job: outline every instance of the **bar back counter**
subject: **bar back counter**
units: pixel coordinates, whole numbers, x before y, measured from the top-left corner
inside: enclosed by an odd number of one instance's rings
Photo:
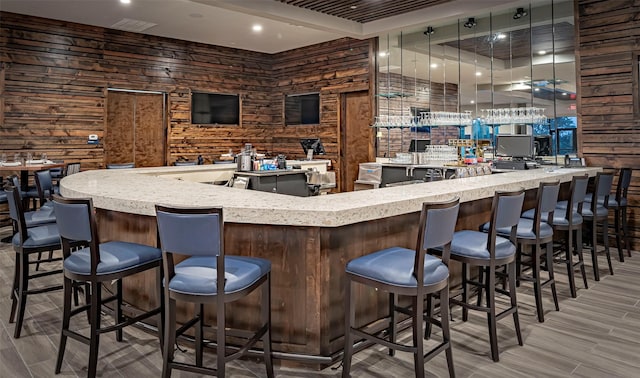
[[[101,241],[116,239],[156,245],[157,235],[154,206],[160,204],[175,206],[223,206],[225,213],[225,249],[227,254],[268,258],[272,264],[272,336],[275,358],[298,360],[325,366],[333,362],[343,349],[344,321],[344,286],[345,264],[351,259],[391,246],[414,248],[422,202],[447,200],[455,196],[460,196],[461,208],[456,229],[475,229],[489,218],[491,198],[496,190],[527,189],[530,206],[540,181],[560,180],[566,186],[574,175],[587,173],[593,177],[601,168],[545,168],[353,192],[307,197],[299,197],[206,184],[214,181],[229,167],[203,166],[146,168],[119,170],[92,170],[69,176],[61,180],[61,192],[65,197],[80,198],[92,197],[96,208]],[[358,295],[356,326],[373,322],[383,317],[388,310],[386,294],[363,289]],[[143,273],[129,279],[125,287],[131,288],[124,299],[139,309],[148,309],[155,305],[154,294],[155,275]],[[246,327],[259,323],[258,298],[249,298],[230,308],[227,316],[230,323]],[[183,308],[178,310],[178,320],[187,318],[191,308]],[[213,318],[216,311],[208,311]]]

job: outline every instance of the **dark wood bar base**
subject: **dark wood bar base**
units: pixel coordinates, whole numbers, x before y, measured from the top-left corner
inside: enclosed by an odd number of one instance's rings
[[[272,339],[276,358],[296,360],[324,367],[340,355],[343,348],[344,322],[344,278],[345,264],[352,259],[386,247],[397,246],[414,249],[420,212],[408,214],[337,227],[308,227],[229,223],[225,223],[225,249],[227,254],[267,258],[272,262]],[[155,217],[97,209],[100,236],[103,241],[115,238],[153,245],[157,243]],[[358,304],[357,325],[365,325],[382,318],[387,310],[388,295],[362,287],[357,295]],[[127,279],[125,300],[135,307],[147,309],[155,305],[154,289],[155,274],[142,274]],[[461,204],[457,229],[476,228],[489,217],[491,198]],[[257,309],[259,297],[255,295],[229,307],[227,318],[231,326],[251,327],[258,324]],[[184,306],[178,308],[178,321],[187,319],[192,310]],[[454,264],[451,285],[459,284],[459,267]],[[212,307],[207,316],[214,318],[215,313]],[[527,197],[532,199],[535,193],[531,192]]]

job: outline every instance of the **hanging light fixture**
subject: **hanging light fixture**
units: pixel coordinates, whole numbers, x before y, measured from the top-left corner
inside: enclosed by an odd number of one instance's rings
[[[430,35],[435,33],[435,29],[431,26],[428,26],[425,32],[424,31],[424,35]]]

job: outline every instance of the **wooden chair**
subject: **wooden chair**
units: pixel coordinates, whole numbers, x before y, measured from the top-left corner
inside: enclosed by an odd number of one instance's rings
[[[449,303],[462,306],[463,310],[463,321],[467,321],[469,309],[483,312],[487,314],[488,326],[491,349],[491,356],[494,361],[499,361],[499,353],[497,335],[497,321],[509,315],[513,317],[518,344],[523,345],[522,337],[519,322],[516,292],[516,247],[517,243],[516,232],[524,199],[524,190],[496,192],[493,198],[489,229],[487,233],[479,231],[465,230],[455,232],[451,245],[451,259],[462,262],[462,300],[451,298]],[[468,284],[484,289],[486,296],[486,306],[482,306],[479,299],[477,305],[469,303]],[[496,269],[500,266],[506,266],[506,272],[509,290],[496,288]],[[496,314],[495,296],[496,292],[508,295],[510,299],[510,306],[501,312]],[[469,278],[469,266],[476,266],[485,271],[479,276],[484,280],[474,281]],[[505,238],[498,235],[498,229],[508,229],[509,238]]]
[[[162,319],[162,280],[161,253],[158,248],[134,243],[119,241],[112,241],[101,243],[98,235],[94,209],[91,199],[67,199],[54,194],[53,201],[63,251],[64,295],[61,334],[55,373],[60,373],[68,336],[89,346],[89,359],[87,377],[96,377],[100,334],[116,331],[116,341],[122,341],[123,328],[152,316],[160,314]],[[157,269],[157,307],[131,318],[125,318],[122,311],[122,284],[123,278],[149,269]],[[90,304],[71,309],[72,291],[75,282],[88,283],[90,287]],[[90,329],[88,337],[70,329],[70,321],[73,316],[89,311]],[[114,301],[115,324],[103,327],[101,321],[101,305]],[[110,282],[115,282],[115,294],[107,298],[102,298],[102,285]],[[162,320],[158,318],[160,343],[162,344]]]
[[[15,255],[14,279],[11,292],[12,302],[10,316],[10,323],[15,322],[14,338],[20,338],[28,295],[43,293],[61,289],[62,285],[55,285],[29,289],[29,284],[31,280],[61,273],[59,269],[31,273],[29,266],[33,264],[48,263],[62,260],[58,258],[53,258],[51,253],[47,259],[41,259],[41,252],[51,252],[61,248],[59,231],[55,223],[46,223],[28,227],[19,188],[11,185],[6,191],[9,208],[9,215],[13,222],[16,232],[12,239]],[[35,254],[39,255],[36,260],[31,260],[30,257]]]
[[[459,198],[443,203],[423,203],[418,232],[418,237],[415,250],[398,247],[387,248],[352,260],[346,266],[345,293],[346,297],[345,326],[345,342],[342,377],[349,377],[352,357],[354,350],[354,341],[363,339],[389,347],[391,353],[396,350],[414,353],[415,377],[425,377],[424,364],[440,352],[445,351],[450,377],[455,376],[449,327],[449,272],[448,268],[450,247],[459,211]],[[389,293],[389,318],[388,339],[366,332],[364,328],[355,328],[356,303],[354,282]],[[441,317],[439,321],[431,317],[431,305],[427,309],[427,323],[441,326],[444,340],[425,355],[423,348],[423,333],[424,301],[439,293],[441,304],[440,313]],[[397,343],[395,339],[396,331],[396,312],[408,313],[412,320],[413,342],[411,346]],[[412,306],[408,310],[395,305],[398,295],[412,297]],[[441,248],[442,261],[427,252],[435,248]]]
[[[174,208],[156,205],[157,222],[165,275],[164,295],[166,316],[162,376],[170,377],[173,369],[224,377],[226,363],[245,355],[256,342],[262,338],[267,377],[273,377],[271,342],[270,278],[271,264],[268,260],[250,257],[225,255],[224,246],[224,225],[222,208]],[[225,313],[226,304],[241,299],[253,292],[261,287],[260,324],[256,332],[227,329]],[[203,366],[204,324],[204,304],[216,304],[216,341],[217,363],[216,369]],[[196,360],[195,364],[181,363],[174,360],[174,346],[176,338],[191,326],[195,326],[195,336]],[[188,302],[194,304],[196,316],[176,331],[176,301]],[[234,336],[246,340],[245,344],[228,354],[227,336]],[[174,262],[174,254],[189,256],[179,263]]]
[[[556,311],[559,311],[559,307],[553,267],[553,233],[552,223],[560,186],[559,180],[554,182],[540,182],[537,194],[536,207],[532,209],[532,217],[521,216],[516,228],[516,238],[519,246],[516,258],[517,279],[529,281],[533,283],[538,322],[544,322],[544,313],[542,299],[542,287],[550,285]],[[549,278],[543,282],[541,278],[541,260],[544,255],[545,265]],[[521,275],[521,268],[523,264],[531,267],[531,276]],[[497,230],[498,235],[509,238],[511,230],[508,228]],[[523,261],[522,257],[526,255],[530,256],[529,261]],[[486,232],[490,228],[488,223],[482,228]],[[524,249],[530,245],[530,254]],[[543,253],[542,248],[543,244],[547,253]],[[480,273],[482,278],[482,269]]]

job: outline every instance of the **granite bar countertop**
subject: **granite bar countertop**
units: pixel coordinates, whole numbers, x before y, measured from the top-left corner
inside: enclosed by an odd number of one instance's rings
[[[560,168],[547,166],[543,168],[480,176],[377,189],[307,197],[300,197],[220,186],[169,177],[173,173],[192,174],[205,177],[230,167],[209,165],[85,171],[68,176],[61,180],[61,194],[67,197],[78,198],[92,197],[95,207],[108,210],[151,216],[155,215],[154,204],[181,206],[223,206],[225,222],[279,225],[334,227],[420,211],[423,201],[443,201],[459,195],[461,202],[472,201],[493,196],[495,190],[536,189],[541,181],[559,180],[563,182],[571,181],[572,176],[587,173],[593,177],[602,168],[592,167]]]

